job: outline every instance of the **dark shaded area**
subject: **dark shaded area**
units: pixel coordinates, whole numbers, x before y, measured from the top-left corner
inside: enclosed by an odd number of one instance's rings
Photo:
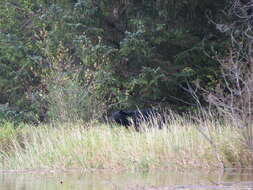
[[[18,2],[5,0],[0,3],[0,103],[0,118],[36,123],[54,120],[67,121],[75,117],[86,121],[102,115],[113,110],[142,108],[155,106],[168,107],[179,112],[183,112],[196,109],[196,105],[191,95],[183,89],[188,82],[193,83],[197,81],[210,89],[214,89],[221,77],[219,70],[219,63],[204,53],[213,54],[214,50],[222,53],[227,45],[227,36],[220,33],[209,19],[222,23],[230,21],[222,12],[229,5],[228,1],[212,0],[184,0],[174,1],[160,0],[134,1],[95,0],[63,1],[58,0],[50,1],[44,0],[28,1],[22,0]]]
[[[134,110],[122,111],[124,110],[117,111],[112,113],[111,119],[118,124],[125,126],[127,128],[132,125],[134,126],[136,131],[138,131],[140,130],[140,126],[142,122],[151,123],[154,127],[155,120],[159,121],[157,123],[159,128],[162,128],[162,126],[165,121],[163,116],[157,111],[153,109],[149,108],[146,109]]]

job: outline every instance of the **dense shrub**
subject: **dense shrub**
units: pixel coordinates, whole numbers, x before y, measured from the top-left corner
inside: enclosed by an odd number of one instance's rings
[[[174,109],[183,110],[189,109],[193,102],[189,96],[182,88],[185,84],[187,77],[190,82],[196,80],[212,88],[219,77],[216,71],[218,66],[216,61],[207,57],[203,52],[222,47],[225,40],[209,22],[208,17],[214,20],[221,18],[220,11],[226,6],[226,1],[196,0],[169,1],[165,0],[156,1],[150,0],[144,2],[131,0],[124,1],[86,0],[51,1],[43,0],[32,1],[22,0],[18,2],[5,0],[0,3],[0,48],[0,104],[7,104],[25,120],[35,122],[59,119],[65,120],[75,115],[83,121],[93,117],[94,113],[100,112],[100,116],[104,112],[119,108],[140,107],[161,105],[174,107]]]

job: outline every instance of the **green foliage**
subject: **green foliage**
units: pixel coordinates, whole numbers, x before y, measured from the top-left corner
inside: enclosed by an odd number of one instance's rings
[[[0,124],[6,122],[4,121],[13,120],[19,122],[20,120],[20,114],[14,110],[12,110],[12,109],[7,106],[9,105],[0,105]]]
[[[22,112],[24,118],[22,119],[26,120],[25,118],[32,121],[36,120],[36,115],[33,110],[29,101],[27,98],[29,91],[33,85],[37,85],[39,77],[36,72],[36,65],[33,61],[32,58],[36,50],[33,43],[33,33],[32,29],[36,27],[31,24],[33,18],[31,18],[32,14],[31,5],[26,1],[22,1],[18,3],[3,1],[0,7],[1,11],[0,34],[0,74],[0,102],[4,104],[8,103],[11,108],[14,108],[15,112],[20,113]]]
[[[217,64],[205,55],[203,51],[217,46],[225,41],[217,33],[214,27],[208,23],[207,12],[214,19],[219,17],[219,10],[225,7],[226,2],[206,0],[155,1],[151,0],[143,1],[126,0],[120,1],[112,0],[108,1],[78,0],[53,1],[41,0],[32,1],[28,0],[12,1],[6,0],[0,3],[0,103],[6,105],[20,115],[21,120],[36,122],[50,120],[67,120],[75,115],[78,119],[87,120],[98,113],[120,108],[143,107],[161,104],[174,105],[178,108],[185,106],[174,99],[189,100],[189,96],[181,89],[187,78],[191,81],[199,80],[212,88],[216,81],[217,75]],[[61,112],[67,112],[63,118]],[[202,46],[204,38],[206,43]],[[217,38],[209,38],[213,35]],[[60,104],[64,102],[64,106]]]

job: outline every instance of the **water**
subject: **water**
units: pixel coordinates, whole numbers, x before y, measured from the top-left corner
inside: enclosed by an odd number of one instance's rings
[[[150,172],[129,172],[101,170],[90,172],[77,170],[61,171],[46,171],[44,170],[40,171],[35,171],[16,172],[6,171],[0,173],[0,190],[105,190],[142,190],[179,189],[211,189],[215,190],[220,189],[230,189],[253,190],[253,170],[248,170],[238,171],[230,170],[224,173],[218,172],[209,172],[209,173],[201,171],[187,172],[176,172],[172,170],[162,170]]]

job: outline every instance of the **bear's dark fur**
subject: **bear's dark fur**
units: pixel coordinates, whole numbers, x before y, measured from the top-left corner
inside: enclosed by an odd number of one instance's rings
[[[117,111],[112,114],[111,119],[115,122],[126,127],[127,128],[132,125],[134,126],[137,131],[139,131],[139,129],[141,122],[145,121],[146,122],[152,122],[152,119],[156,118],[160,121],[159,122],[158,124],[160,129],[162,125],[163,122],[164,124],[164,119],[156,110],[152,109],[139,109],[141,110],[137,110],[123,111],[124,110]]]

